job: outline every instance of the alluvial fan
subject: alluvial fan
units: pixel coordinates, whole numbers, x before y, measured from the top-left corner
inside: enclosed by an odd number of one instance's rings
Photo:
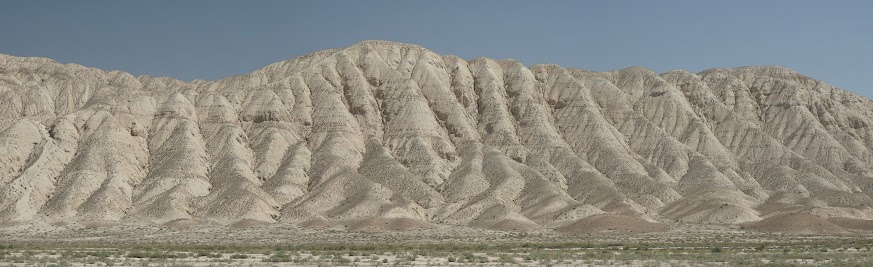
[[[214,81],[183,81],[95,69],[43,59],[0,55],[0,221],[5,225],[36,222],[63,223],[143,223],[186,225],[207,222],[234,225],[286,223],[323,227],[336,225],[365,230],[403,230],[447,224],[507,230],[550,228],[571,232],[665,230],[670,223],[741,224],[768,231],[840,233],[850,231],[838,225],[860,225],[873,219],[873,101],[778,66],[706,70],[698,74],[676,70],[659,75],[641,66],[601,73],[550,65],[525,66],[515,60],[467,59],[439,55],[419,46],[381,41],[365,41],[347,48],[326,50],[270,65],[252,73]],[[801,217],[821,223],[785,223]]]

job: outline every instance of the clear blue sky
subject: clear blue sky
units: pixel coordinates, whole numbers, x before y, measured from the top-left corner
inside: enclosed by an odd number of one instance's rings
[[[781,65],[848,90],[873,98],[873,1],[785,1],[176,1],[4,1],[0,13],[0,53],[21,56],[39,56],[106,69],[118,69],[137,75],[169,76],[185,80],[212,79],[249,72],[268,64],[322,49],[344,47],[362,40],[377,39],[419,44],[441,54],[453,54],[469,59],[478,57],[513,58],[526,64],[549,63],[598,71],[617,69],[638,65],[662,72],[679,68],[696,72],[709,68],[754,65]]]

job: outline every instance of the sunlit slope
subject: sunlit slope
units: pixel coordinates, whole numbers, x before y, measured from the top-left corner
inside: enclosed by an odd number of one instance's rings
[[[186,82],[91,68],[44,59],[0,56],[0,222],[13,223],[44,221],[55,223],[90,222],[194,223],[208,221],[230,225],[242,222],[293,223],[396,229],[448,224],[510,230],[569,227],[576,229],[597,218],[633,218],[644,221],[738,224],[807,216],[873,220],[873,101],[780,67],[748,67],[708,70],[695,74],[681,70],[658,74],[639,66],[602,73],[550,65],[525,66],[515,60],[467,59],[439,55],[419,46],[381,41],[365,41],[347,48],[327,50],[270,65],[252,73],[219,80]]]

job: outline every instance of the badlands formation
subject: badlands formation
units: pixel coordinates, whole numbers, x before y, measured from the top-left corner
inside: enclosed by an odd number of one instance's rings
[[[1,225],[94,223],[184,226],[205,223],[229,225],[286,224],[314,227],[384,228],[398,230],[446,225],[508,230],[547,229],[571,233],[599,231],[659,231],[681,223],[733,225],[753,230],[810,233],[849,233],[873,228],[873,101],[781,67],[747,67],[657,74],[640,66],[602,73],[550,65],[525,66],[515,60],[467,59],[440,55],[419,46],[381,41],[365,41],[346,48],[326,50],[269,65],[252,73],[214,81],[183,81],[95,69],[46,59],[0,55],[0,219]]]

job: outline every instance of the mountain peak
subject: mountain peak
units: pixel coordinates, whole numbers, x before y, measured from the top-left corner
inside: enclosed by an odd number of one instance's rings
[[[413,47],[420,48],[424,49],[424,47],[418,45],[412,44],[393,41],[381,40],[364,40],[356,43],[348,47],[368,46],[377,47]]]

